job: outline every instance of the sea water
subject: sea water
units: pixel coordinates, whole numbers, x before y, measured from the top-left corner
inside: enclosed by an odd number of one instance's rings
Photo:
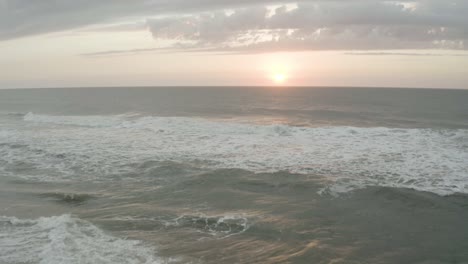
[[[129,88],[89,88],[0,90],[0,263],[468,263],[468,91],[453,90],[362,88],[214,87],[175,87]]]

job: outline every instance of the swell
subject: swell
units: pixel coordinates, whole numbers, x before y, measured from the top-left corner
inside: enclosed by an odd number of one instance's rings
[[[81,193],[61,192],[45,192],[47,193],[42,193],[38,196],[48,199],[62,203],[73,205],[80,205],[85,203],[92,199],[96,198],[94,195],[85,193]]]

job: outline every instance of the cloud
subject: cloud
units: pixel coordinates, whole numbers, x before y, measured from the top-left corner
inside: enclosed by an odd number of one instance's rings
[[[6,40],[21,37],[53,32],[73,29],[94,24],[116,22],[138,17],[146,17],[196,12],[207,11],[215,9],[234,8],[247,5],[273,3],[277,1],[269,0],[199,0],[195,1],[185,0],[73,0],[42,0],[38,1],[30,0],[0,0],[0,40]]]
[[[201,0],[197,1],[179,0],[63,0],[59,1],[47,0],[38,1],[22,0],[0,0],[0,40],[11,39],[24,36],[73,29],[91,25],[104,24],[101,30],[137,29],[150,31],[156,42],[173,43],[163,50],[242,52],[290,51],[307,50],[348,50],[451,49],[466,50],[468,46],[468,0],[419,0],[409,1],[357,0],[307,0],[292,2],[261,0]],[[98,55],[153,51],[160,49],[136,49],[127,51],[105,51],[94,53]],[[133,21],[146,21],[146,23],[134,23],[105,27],[106,24]]]
[[[439,1],[422,0],[417,2],[360,1],[312,1],[299,3],[295,8],[289,9],[284,5],[269,11],[266,7],[237,9],[230,13],[218,11],[185,16],[154,19],[148,21],[149,28],[156,39],[170,39],[180,43],[193,43],[193,48],[215,47],[221,50],[299,50],[368,50],[391,49],[466,49],[465,43],[468,38],[468,1],[447,1],[441,5]]]

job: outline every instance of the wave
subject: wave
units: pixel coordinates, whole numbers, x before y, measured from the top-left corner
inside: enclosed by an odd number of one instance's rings
[[[243,216],[235,215],[213,216],[201,215],[183,215],[177,218],[172,221],[166,222],[166,227],[173,227],[192,228],[209,234],[216,237],[225,238],[243,233],[250,228],[249,223],[247,218]]]
[[[201,213],[196,213],[192,214],[183,214],[176,217],[144,217],[122,216],[104,219],[104,221],[108,221],[127,222],[131,223],[132,227],[137,226],[142,229],[150,228],[151,230],[158,229],[187,229],[199,233],[205,234],[216,239],[222,239],[246,232],[252,225],[251,220],[244,214],[238,214],[236,213],[220,215],[208,215]]]
[[[13,117],[24,118],[24,116],[28,113],[20,112],[0,112],[0,114],[3,114],[7,116]]]
[[[326,178],[329,183],[323,192],[338,193],[371,186],[403,187],[432,192],[443,195],[468,192],[468,129],[410,129],[375,127],[299,127],[281,124],[260,125],[253,122],[248,123],[229,120],[213,120],[198,118],[142,116],[136,114],[105,116],[57,116],[28,113],[24,118],[26,126],[4,134],[0,133],[0,162],[11,166],[3,166],[3,173],[32,180],[46,181],[77,180],[104,180],[110,176],[140,173],[145,174],[148,169],[133,165],[148,162],[173,162],[203,169],[237,168],[257,172],[288,171],[294,173],[316,175]],[[19,172],[13,169],[15,163],[28,163],[27,168]],[[28,147],[11,148],[12,144]]]
[[[77,193],[57,192],[50,192],[46,193],[41,193],[39,196],[59,202],[74,205],[79,205],[83,204],[92,199],[96,197],[95,196],[90,194],[82,193]]]
[[[108,127],[117,126],[122,123],[124,117],[132,117],[132,114],[111,116],[62,116],[40,115],[29,112],[22,117],[24,121],[39,123],[44,123],[60,125],[69,125],[91,127]]]
[[[60,263],[138,263],[155,264],[164,262],[155,256],[153,250],[138,241],[121,239],[108,235],[97,227],[86,221],[67,215],[44,217],[36,219],[20,219],[13,217],[0,216],[0,263],[45,263],[49,264]]]

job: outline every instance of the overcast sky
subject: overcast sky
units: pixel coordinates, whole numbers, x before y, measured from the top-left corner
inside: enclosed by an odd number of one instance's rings
[[[285,76],[282,85],[329,86],[359,86],[468,88],[468,0],[428,0],[406,1],[352,0],[291,1],[243,0],[50,0],[0,0],[0,88],[167,85],[278,85],[277,75]]]

